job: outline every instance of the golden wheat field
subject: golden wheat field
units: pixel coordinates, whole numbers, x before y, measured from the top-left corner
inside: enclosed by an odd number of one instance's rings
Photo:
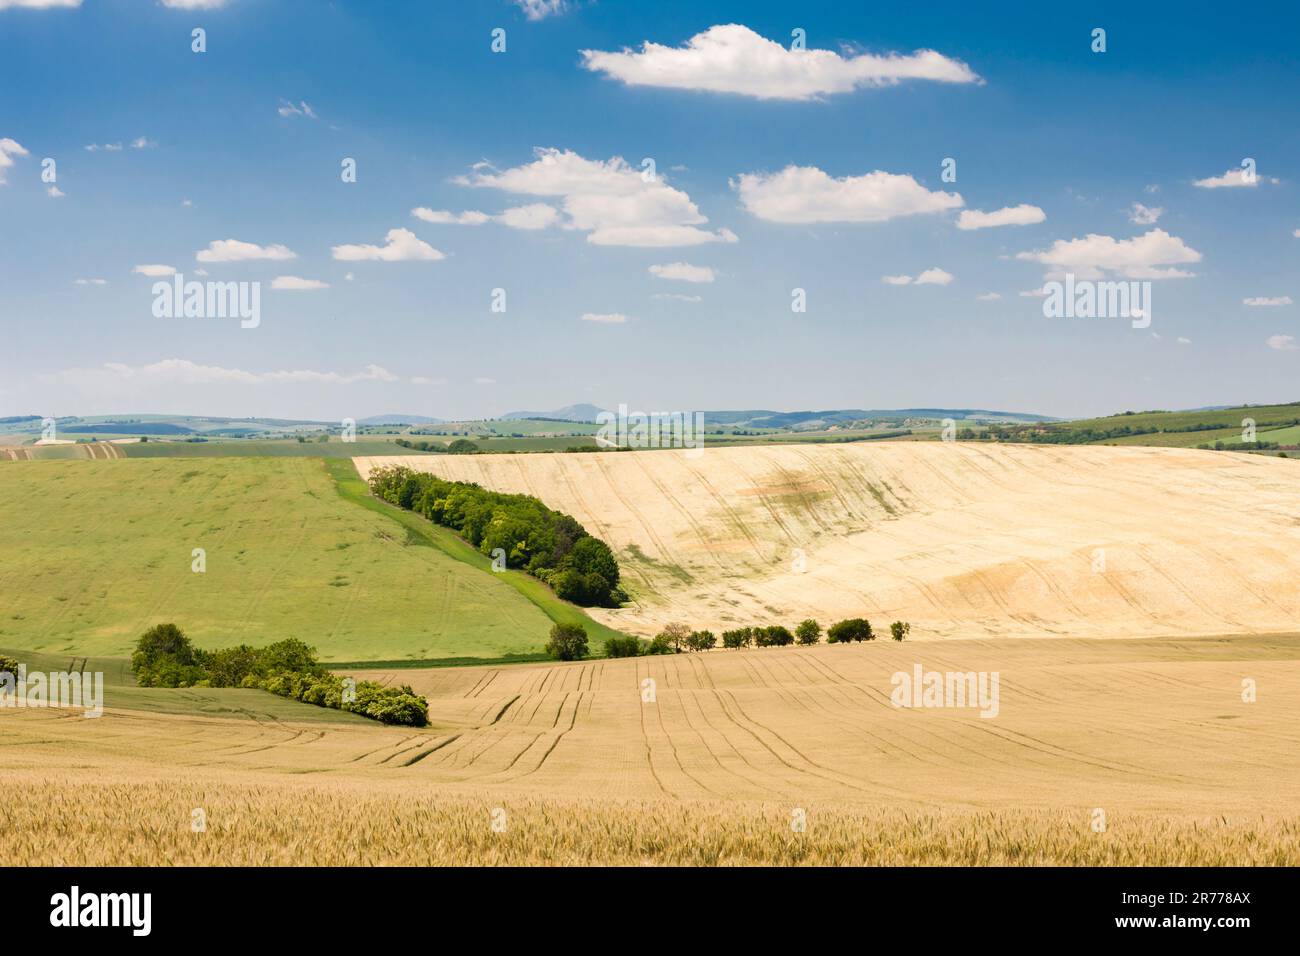
[[[9,863],[618,864],[1296,864],[1300,858],[1300,637],[1279,635],[1157,640],[966,640],[776,648],[559,664],[366,672],[365,677],[411,684],[431,701],[429,729],[388,728],[356,718],[294,722],[258,710],[270,695],[248,690],[245,705],[212,707],[201,690],[150,694],[190,694],[191,712],[166,714],[114,708],[111,690],[100,719],[53,709],[0,710],[0,747],[7,769],[0,821]],[[919,666],[928,671],[997,671],[1000,690],[995,718],[973,708],[911,709],[891,705],[892,676]],[[206,815],[204,832],[191,831],[195,808]],[[1243,680],[1254,683],[1255,701],[1243,701]]]
[[[634,605],[593,615],[620,629],[650,636],[674,619],[712,630],[754,624],[793,624],[808,616],[828,621],[853,616],[912,622],[914,637],[1200,635],[1286,631],[1300,622],[1300,466],[1287,459],[1164,448],[880,442],[836,445],[787,445],[595,454],[434,456],[356,459],[363,478],[377,467],[398,464],[503,491],[530,494],[574,517],[616,549]]]

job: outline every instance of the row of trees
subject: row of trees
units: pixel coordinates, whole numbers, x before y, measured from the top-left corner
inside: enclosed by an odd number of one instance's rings
[[[617,607],[627,599],[620,586],[620,569],[611,549],[601,540],[590,535],[573,517],[552,510],[532,496],[494,492],[472,483],[450,481],[402,467],[380,469],[371,475],[369,482],[372,493],[394,505],[417,512],[437,524],[452,528],[485,555],[505,555],[506,567],[524,570],[552,586],[559,598],[584,606]]]
[[[403,447],[425,452],[436,452],[454,454],[470,454],[478,452],[480,448],[475,442],[462,438],[456,439],[449,443],[445,443],[438,441],[412,441],[400,438],[394,440],[394,444]]]
[[[604,642],[606,657],[617,658],[705,651],[717,647],[718,637],[708,630],[693,630],[687,625],[673,622],[651,640],[628,635],[611,637]],[[727,648],[809,645],[820,643],[823,633],[821,625],[815,619],[805,619],[792,631],[781,625],[747,627],[725,631],[721,635],[722,647]],[[557,624],[552,630],[546,651],[551,657],[561,660],[579,660],[588,656],[589,650],[585,627],[575,624]],[[861,617],[838,621],[825,631],[826,643],[849,643],[875,640],[876,635],[869,621]],[[890,635],[896,641],[904,641],[912,629],[909,622],[897,621],[890,624]]]
[[[420,727],[428,725],[427,700],[415,694],[409,686],[387,687],[368,681],[353,681],[335,676],[316,661],[316,649],[293,637],[257,649],[246,645],[209,651],[196,648],[176,624],[157,624],[142,635],[131,658],[138,685],[146,687],[223,687],[256,688],[315,705],[356,713],[389,724]]]

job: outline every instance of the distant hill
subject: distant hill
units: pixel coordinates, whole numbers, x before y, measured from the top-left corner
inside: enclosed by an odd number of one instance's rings
[[[589,404],[575,404],[551,411],[513,411],[500,416],[504,420],[536,419],[575,422],[582,422],[595,423],[598,415],[605,410],[597,406]]]
[[[410,424],[442,424],[444,420],[427,416],[403,414],[384,414],[358,420],[358,425],[372,426]]]

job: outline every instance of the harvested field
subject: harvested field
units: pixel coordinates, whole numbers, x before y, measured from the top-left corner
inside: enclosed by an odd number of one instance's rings
[[[1178,449],[885,442],[828,446],[766,446],[605,454],[384,457],[356,459],[363,476],[376,467],[399,464],[504,491],[528,493],[573,516],[617,550],[635,606],[592,615],[625,631],[651,635],[673,620],[716,631],[737,626],[866,616],[879,626],[899,618],[913,623],[913,637],[1048,636],[1126,637],[1290,631],[1300,619],[1300,468],[1294,460]]]

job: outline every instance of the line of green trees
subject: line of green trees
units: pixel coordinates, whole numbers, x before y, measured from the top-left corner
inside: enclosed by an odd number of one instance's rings
[[[194,647],[187,635],[173,623],[153,626],[140,637],[131,661],[138,685],[145,687],[215,687],[256,688],[306,703],[354,713],[388,724],[421,727],[428,725],[428,702],[408,686],[386,687],[370,681],[355,681],[332,674],[316,660],[316,649],[293,637],[257,649],[246,645],[209,651]]]
[[[453,529],[486,556],[500,549],[509,568],[521,569],[550,585],[559,597],[582,606],[619,607],[627,598],[620,585],[620,568],[611,549],[603,541],[590,535],[574,517],[551,510],[536,498],[527,495],[493,492],[472,483],[451,481],[402,467],[378,469],[368,480],[372,493],[394,505],[420,514],[437,524]]]
[[[651,640],[628,635],[610,637],[603,643],[606,656],[612,658],[647,656],[711,650],[718,645],[718,636],[708,630],[693,630],[683,623],[671,623]],[[823,636],[822,626],[815,619],[805,619],[793,631],[781,625],[746,627],[725,631],[720,635],[723,648],[759,647],[818,644]],[[554,659],[570,661],[584,659],[590,654],[585,627],[579,624],[557,624],[552,630],[545,650]],[[869,620],[851,617],[833,624],[825,631],[826,643],[849,643],[875,640],[876,635]],[[912,629],[910,623],[896,620],[889,627],[891,637],[896,641],[904,641]]]

